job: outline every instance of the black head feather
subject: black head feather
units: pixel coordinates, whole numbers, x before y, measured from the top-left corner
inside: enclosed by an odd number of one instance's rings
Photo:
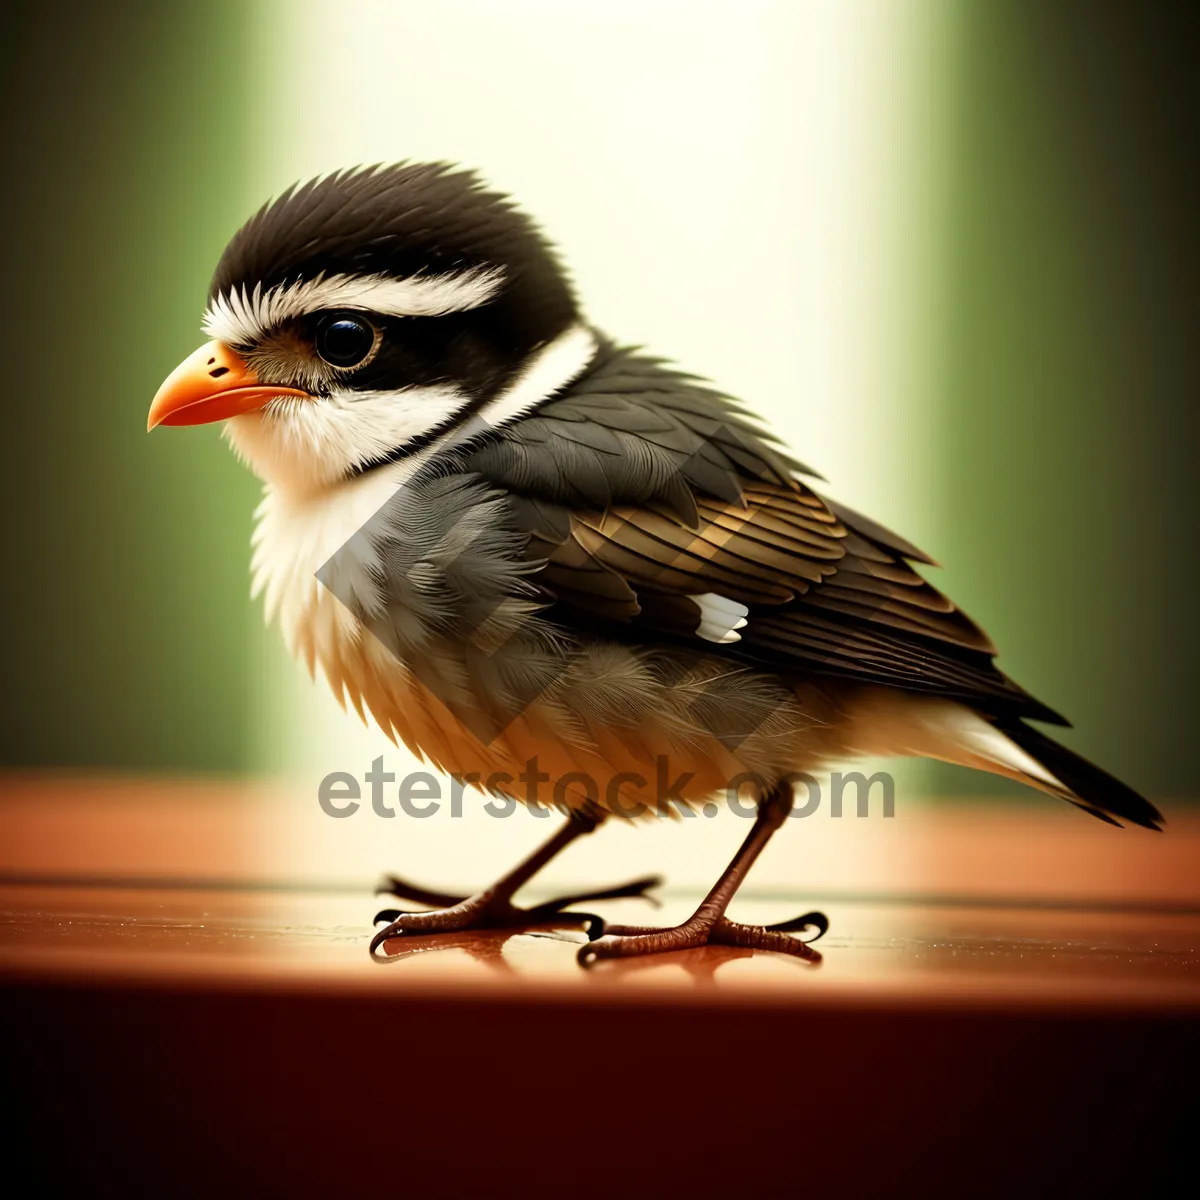
[[[546,302],[573,311],[574,301],[560,265],[534,223],[503,194],[489,190],[475,173],[443,163],[402,163],[342,171],[294,186],[266,205],[236,233],[219,260],[210,289],[210,298],[233,287],[281,284],[320,275],[384,273],[397,278],[494,265],[504,266],[517,283],[537,291]]]
[[[397,279],[500,267],[505,280],[493,299],[473,311],[426,318],[403,318],[403,325],[381,321],[390,336],[372,368],[356,375],[355,386],[367,388],[423,382],[452,375],[479,395],[498,385],[536,347],[556,337],[577,319],[576,302],[562,267],[536,225],[505,196],[486,187],[476,174],[444,163],[405,163],[342,171],[292,187],[264,207],[237,232],[221,256],[210,287],[210,299],[238,288],[253,291],[331,275],[383,275]]]

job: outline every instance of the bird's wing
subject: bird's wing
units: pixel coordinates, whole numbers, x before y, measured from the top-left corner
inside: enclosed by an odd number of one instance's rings
[[[995,668],[993,645],[983,631],[914,569],[912,562],[931,562],[916,547],[849,509],[829,503],[796,476],[804,470],[769,443],[734,403],[643,355],[606,346],[591,370],[565,395],[511,426],[471,454],[465,466],[506,491],[517,523],[530,535],[528,555],[545,563],[533,578],[559,623],[644,643],[657,638],[691,643],[743,663],[754,662],[774,670],[819,673],[953,697],[999,712],[1062,721]]]

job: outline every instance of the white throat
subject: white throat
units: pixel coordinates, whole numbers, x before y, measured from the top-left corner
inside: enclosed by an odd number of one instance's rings
[[[363,609],[371,612],[376,604],[374,550],[366,537],[354,537],[389,499],[431,461],[468,444],[491,428],[502,428],[532,411],[574,381],[594,358],[597,348],[596,336],[584,325],[575,325],[534,354],[511,383],[461,426],[449,428],[441,437],[400,460],[346,480],[344,462],[332,479],[312,469],[301,471],[295,457],[296,427],[284,428],[282,414],[269,425],[252,413],[227,422],[229,440],[266,481],[265,496],[256,514],[253,560],[254,594],[265,593],[267,619],[278,615],[290,648],[313,664],[330,638],[316,635],[317,613],[324,598],[333,604],[325,624],[348,638],[355,637],[348,609],[332,599],[316,580],[316,572],[344,546],[353,550],[338,557],[349,576],[338,595],[353,596]]]

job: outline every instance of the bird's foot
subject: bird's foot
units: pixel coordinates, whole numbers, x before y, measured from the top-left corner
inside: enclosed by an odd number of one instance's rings
[[[791,920],[764,927],[734,922],[723,916],[711,921],[694,917],[678,926],[663,928],[621,925],[589,928],[589,934],[595,939],[579,949],[578,956],[579,965],[590,966],[601,959],[647,955],[696,948],[711,944],[779,952],[803,959],[815,965],[822,961],[822,955],[810,946],[828,930],[828,919],[820,912],[810,912]],[[808,929],[817,929],[816,934],[806,941],[790,935]]]
[[[648,892],[662,883],[660,876],[647,876],[610,888],[562,896],[528,908],[514,906],[507,895],[490,890],[468,897],[458,897],[421,888],[391,876],[378,891],[432,907],[425,911],[384,909],[376,915],[373,922],[387,921],[388,925],[376,932],[369,946],[372,954],[387,940],[398,937],[470,930],[519,929],[550,925],[579,925],[590,931],[604,928],[604,921],[593,913],[565,911],[575,904],[628,897],[640,897],[654,901]]]

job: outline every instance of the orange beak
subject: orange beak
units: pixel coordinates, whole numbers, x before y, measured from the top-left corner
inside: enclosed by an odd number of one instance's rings
[[[312,399],[309,393],[290,388],[262,385],[255,373],[237,353],[219,341],[211,341],[186,358],[165,380],[155,396],[149,411],[147,426],[148,431],[159,425],[193,425],[215,422],[262,407],[274,397],[291,396]]]

